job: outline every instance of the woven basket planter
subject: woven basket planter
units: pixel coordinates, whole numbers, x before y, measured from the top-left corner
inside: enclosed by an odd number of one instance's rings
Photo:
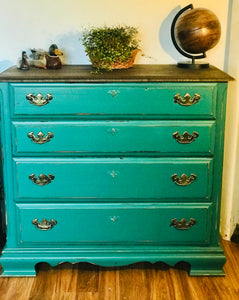
[[[132,51],[132,55],[128,61],[124,62],[115,62],[110,64],[109,67],[110,70],[119,69],[127,69],[132,67],[134,63],[136,56],[139,50],[137,49],[133,50]],[[105,63],[103,63],[100,61],[96,61],[92,58],[89,56],[91,62],[93,67],[94,67],[98,69],[106,69]]]

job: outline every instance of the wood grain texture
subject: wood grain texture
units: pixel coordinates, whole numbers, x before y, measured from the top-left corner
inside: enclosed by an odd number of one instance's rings
[[[176,30],[176,38],[178,42],[182,49],[189,53],[195,54],[200,53],[204,53],[215,46],[218,42],[220,38],[221,32],[221,28],[220,23],[218,19],[215,14],[208,10],[203,8],[196,8],[185,12],[180,16],[176,23],[175,32]]]
[[[239,244],[223,241],[222,243],[226,254],[227,260],[225,267],[226,277],[189,277],[185,268],[178,266],[178,268],[170,268],[161,262],[154,265],[147,263],[138,263],[134,265],[117,268],[104,268],[86,263],[74,264],[65,263],[55,267],[51,267],[44,263],[37,265],[37,278],[0,278],[0,300],[104,300],[182,300],[235,300],[239,299]]]
[[[65,65],[61,70],[48,70],[33,68],[27,71],[23,71],[13,67],[0,74],[0,82],[10,81],[13,82],[69,82],[75,83],[76,82],[140,82],[197,82],[226,82],[234,79],[222,71],[213,66],[205,69],[195,70],[178,68],[176,65],[134,65],[134,67],[129,69],[117,70],[110,72],[105,72],[101,74],[94,74],[90,73],[95,69],[90,65]]]

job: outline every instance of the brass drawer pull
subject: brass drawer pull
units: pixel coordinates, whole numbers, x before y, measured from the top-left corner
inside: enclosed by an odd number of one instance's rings
[[[199,135],[200,134],[194,131],[192,132],[194,133],[190,134],[186,131],[182,134],[182,137],[178,131],[172,134],[173,137],[178,143],[183,144],[188,144],[194,142],[198,137]]]
[[[29,175],[29,179],[33,181],[33,183],[37,184],[38,185],[43,186],[48,184],[51,183],[52,180],[54,180],[55,176],[51,174],[50,173],[47,177],[47,175],[41,173],[38,177],[38,178],[33,174]]]
[[[182,230],[186,230],[190,228],[196,224],[196,220],[194,218],[190,218],[190,220],[188,221],[184,218],[183,218],[179,221],[178,222],[176,218],[175,218],[171,220],[170,226],[172,226],[176,228],[177,229]]]
[[[109,89],[108,94],[110,94],[113,98],[117,96],[120,92],[119,90],[110,90]]]
[[[54,136],[54,134],[50,132],[47,132],[47,134],[44,138],[44,133],[40,131],[37,135],[37,138],[34,134],[34,132],[29,132],[27,135],[33,142],[39,144],[43,144],[50,141]]]
[[[29,100],[30,103],[37,106],[43,106],[49,103],[53,98],[54,97],[50,94],[48,92],[44,98],[43,99],[43,95],[39,93],[36,95],[35,95],[31,93],[27,95],[26,94],[26,99]]]
[[[38,220],[39,219],[34,219],[33,221],[32,219],[32,224],[34,225],[39,229],[44,231],[52,229],[57,223],[57,221],[53,219],[52,218],[49,222],[47,219],[43,219],[40,223]]]
[[[171,177],[171,178],[175,184],[176,184],[180,186],[186,186],[191,184],[196,180],[197,176],[194,174],[189,175],[191,176],[187,176],[184,172],[180,177],[176,174],[173,174]]]
[[[202,97],[198,94],[196,92],[192,98],[189,93],[186,93],[182,98],[180,94],[181,93],[177,93],[174,97],[174,102],[180,105],[185,106],[190,106],[196,104],[200,99]]]

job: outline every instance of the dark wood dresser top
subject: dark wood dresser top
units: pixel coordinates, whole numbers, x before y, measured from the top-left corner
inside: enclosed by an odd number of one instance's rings
[[[67,83],[88,82],[134,82],[202,82],[227,82],[234,79],[224,72],[212,66],[206,69],[194,69],[196,70],[179,68],[175,65],[153,65],[146,64],[142,65],[134,65],[132,69],[116,70],[108,72],[104,72],[101,74],[92,74],[93,68],[91,65],[65,65],[59,70],[46,70],[32,67],[31,69],[26,71],[20,70],[15,67],[10,68],[0,74],[0,82],[63,82]]]

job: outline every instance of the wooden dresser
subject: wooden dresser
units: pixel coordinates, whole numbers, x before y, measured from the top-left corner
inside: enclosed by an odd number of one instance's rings
[[[233,78],[213,67],[202,70],[190,70],[180,69],[173,65],[137,65],[132,69],[93,75],[91,66],[65,66],[58,71],[37,69],[23,71],[11,68],[0,75],[4,188],[7,220],[7,242],[0,258],[0,263],[3,267],[2,276],[34,276],[36,263],[45,262],[54,265],[64,262],[86,262],[107,266],[118,266],[143,261],[155,262],[162,261],[170,265],[183,261],[191,264],[190,275],[222,275],[225,258],[219,243],[219,220],[227,82]]]

